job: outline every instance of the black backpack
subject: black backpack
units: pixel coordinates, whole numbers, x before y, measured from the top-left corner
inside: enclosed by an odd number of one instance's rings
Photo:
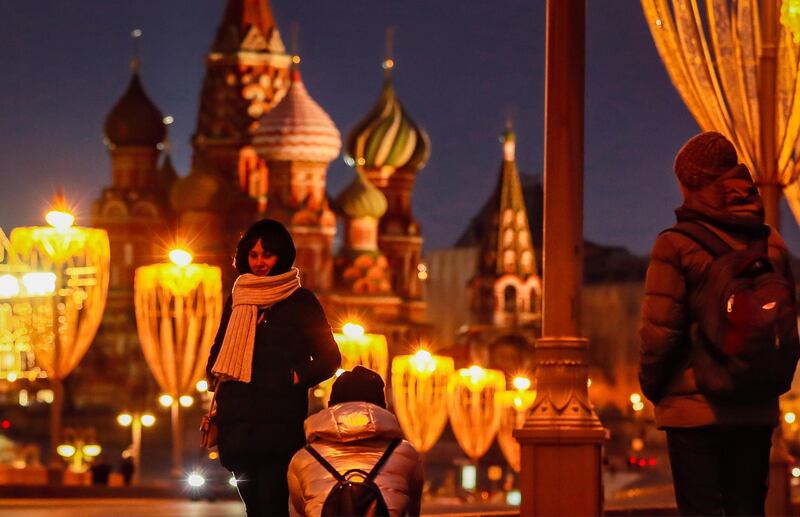
[[[766,400],[779,396],[790,389],[800,351],[795,304],[794,289],[783,273],[774,271],[767,252],[768,226],[763,238],[752,241],[746,249],[735,250],[712,231],[700,223],[681,222],[666,231],[680,233],[694,241],[713,257],[713,261],[707,273],[697,286],[689,286],[689,329],[692,343],[691,362],[698,388],[710,398],[739,402],[752,402]]]
[[[336,485],[331,489],[323,505],[321,513],[321,517],[349,517],[354,516],[389,517],[389,511],[382,494],[375,480],[381,469],[401,440],[398,438],[392,441],[369,473],[359,469],[351,469],[341,474],[310,445],[305,447],[308,452],[327,470],[331,473],[336,481]]]

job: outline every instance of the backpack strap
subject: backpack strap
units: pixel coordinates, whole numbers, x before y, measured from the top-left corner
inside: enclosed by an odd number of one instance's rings
[[[339,482],[347,482],[346,478],[340,473],[326,460],[320,455],[318,451],[309,444],[305,448],[315,459],[318,462]]]
[[[687,237],[700,246],[714,258],[717,258],[731,251],[732,247],[715,233],[704,225],[696,222],[684,221],[686,222],[679,222],[661,233],[672,232],[681,234]]]
[[[367,476],[364,482],[373,482],[388,459],[389,457],[400,443],[401,443],[402,439],[400,438],[395,438],[389,445],[377,462],[373,467]]]

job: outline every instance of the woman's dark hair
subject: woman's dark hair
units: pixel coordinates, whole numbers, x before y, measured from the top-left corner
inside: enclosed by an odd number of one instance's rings
[[[269,276],[279,275],[288,272],[293,265],[296,257],[296,250],[290,232],[279,222],[272,219],[263,219],[252,225],[244,234],[237,245],[234,264],[239,274],[252,273],[249,266],[248,257],[250,251],[260,239],[264,250],[274,252],[278,257],[278,263],[269,271]]]

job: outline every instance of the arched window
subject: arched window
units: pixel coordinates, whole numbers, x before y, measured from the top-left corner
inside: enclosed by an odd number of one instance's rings
[[[516,313],[517,309],[517,289],[513,286],[509,285],[504,288],[504,308],[505,312],[512,313]]]

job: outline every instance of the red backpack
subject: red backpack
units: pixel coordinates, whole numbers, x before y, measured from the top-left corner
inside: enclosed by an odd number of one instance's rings
[[[794,288],[783,273],[775,271],[767,252],[768,226],[764,237],[750,242],[746,249],[735,250],[706,226],[693,222],[681,222],[666,231],[682,234],[694,241],[713,257],[713,261],[707,273],[698,285],[689,285],[689,320],[692,345],[691,362],[699,390],[711,398],[742,402],[766,400],[779,396],[790,389],[800,350],[798,335]]]

